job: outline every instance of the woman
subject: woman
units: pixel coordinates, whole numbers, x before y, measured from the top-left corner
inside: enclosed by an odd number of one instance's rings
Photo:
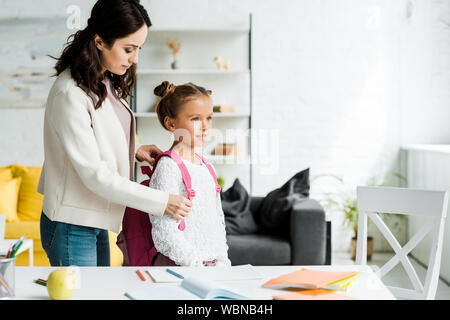
[[[45,159],[38,189],[44,195],[43,212],[40,223],[41,241],[52,265],[105,266],[110,265],[108,231],[119,232],[125,207],[129,206],[154,215],[166,215],[182,221],[189,213],[192,204],[186,198],[146,187],[133,181],[134,159],[154,164],[154,159],[161,151],[155,145],[135,146],[135,119],[125,100],[129,98],[136,79],[136,64],[138,60],[138,51],[144,43],[151,23],[147,13],[138,0],[100,0],[94,5],[86,28],[75,33],[72,40],[63,51],[55,66],[57,77],[48,95],[44,124],[44,139]]]

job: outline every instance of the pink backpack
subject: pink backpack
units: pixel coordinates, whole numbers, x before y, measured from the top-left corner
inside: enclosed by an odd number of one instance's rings
[[[123,266],[149,266],[153,265],[153,261],[157,254],[151,234],[152,226],[149,218],[148,213],[132,208],[127,207],[125,211],[122,223],[122,229],[117,238],[116,244],[121,250],[123,254]],[[181,172],[183,181],[186,187],[188,199],[192,201],[195,196],[195,192],[192,188],[190,175],[184,163],[178,154],[169,150],[157,156],[154,167],[155,170],[158,160],[163,156],[169,156],[176,162]],[[207,167],[213,178],[216,186],[216,195],[219,195],[221,189],[217,182],[216,176],[212,167],[202,155],[198,155]],[[151,176],[154,171],[148,166],[144,166],[140,168],[143,174],[148,175],[149,179],[141,182],[142,185],[149,186]],[[185,228],[185,223],[183,219],[178,227],[182,232]]]

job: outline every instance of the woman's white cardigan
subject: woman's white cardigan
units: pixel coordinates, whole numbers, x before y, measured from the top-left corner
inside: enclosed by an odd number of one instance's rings
[[[71,76],[70,69],[66,69],[56,79],[49,93],[45,111],[44,128],[44,142],[45,158],[39,183],[38,192],[44,195],[43,210],[50,220],[105,229],[119,233],[125,208],[127,206],[156,215],[163,215],[168,201],[168,193],[146,187],[130,180],[132,176],[133,160],[130,164],[130,151],[120,122],[110,102],[106,98],[100,108],[94,109],[95,96],[88,95],[78,86]],[[135,120],[132,115],[132,129]],[[123,103],[128,107],[126,101],[122,99]]]

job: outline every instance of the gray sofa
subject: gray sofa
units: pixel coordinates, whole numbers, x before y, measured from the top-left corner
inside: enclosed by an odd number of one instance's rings
[[[272,234],[268,231],[251,234],[227,234],[227,241],[229,248],[228,252],[232,265],[250,264],[255,265],[318,265],[331,264],[331,222],[326,222],[324,209],[316,200],[309,198],[294,203],[288,222],[290,226],[285,226],[286,233],[282,234]],[[264,197],[251,197],[250,208],[255,221],[258,221],[258,213]]]

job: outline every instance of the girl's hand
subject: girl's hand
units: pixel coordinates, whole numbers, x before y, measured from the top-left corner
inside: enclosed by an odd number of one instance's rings
[[[169,194],[169,197],[165,212],[165,214],[175,219],[180,221],[185,219],[188,216],[191,209],[192,205],[191,201],[186,198],[182,196],[171,194]]]
[[[136,159],[140,161],[144,161],[148,162],[153,168],[155,161],[156,157],[162,152],[159,148],[154,145],[144,145],[140,146],[136,153]]]
[[[211,261],[203,261],[203,265],[206,266],[216,266],[216,262],[217,260],[215,259]]]

